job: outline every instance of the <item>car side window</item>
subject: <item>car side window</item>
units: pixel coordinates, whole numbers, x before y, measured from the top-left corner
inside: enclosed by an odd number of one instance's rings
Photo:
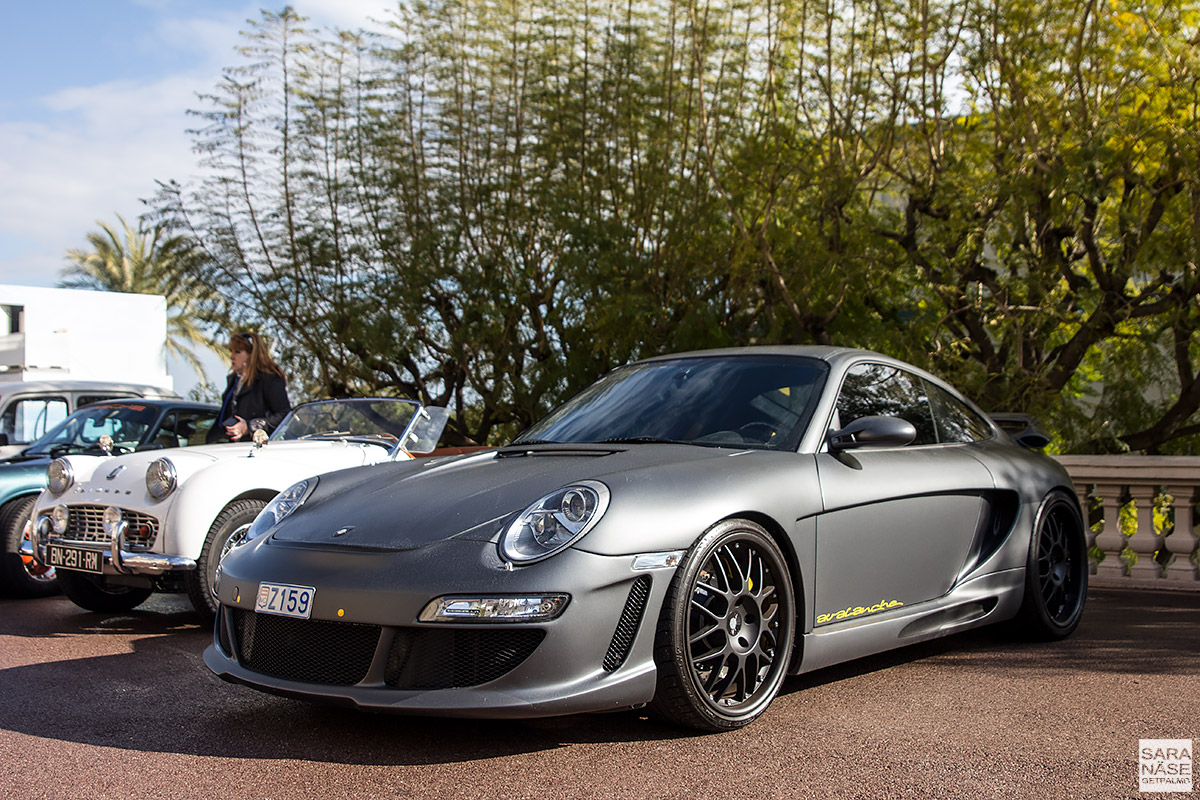
[[[913,424],[918,434],[911,445],[937,444],[938,439],[924,383],[919,378],[895,367],[872,363],[866,363],[853,366],[846,374],[837,403],[837,409],[842,427],[856,419],[867,416],[888,416],[901,418]]]
[[[216,420],[216,412],[178,412],[175,430],[179,446],[186,446],[201,445],[206,443],[206,437]]]
[[[939,441],[943,443],[954,442],[970,442],[979,441],[989,438],[993,435],[990,426],[975,412],[956,398],[936,385],[924,382],[936,424]]]
[[[0,420],[0,431],[8,435],[11,444],[22,444],[32,442],[44,436],[49,430],[63,421],[67,416],[68,412],[66,399],[62,397],[32,397],[14,401],[6,407]]]

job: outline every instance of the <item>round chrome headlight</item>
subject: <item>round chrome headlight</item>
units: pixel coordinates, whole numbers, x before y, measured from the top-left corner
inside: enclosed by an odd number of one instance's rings
[[[61,495],[74,483],[74,475],[71,465],[67,460],[60,458],[50,462],[47,469],[48,487],[53,494]]]
[[[102,523],[104,532],[107,537],[111,538],[119,525],[123,518],[120,509],[114,506],[109,506],[105,508],[102,517]]]
[[[60,536],[66,533],[68,527],[69,517],[68,508],[64,505],[60,504],[53,507],[51,511],[51,524],[54,532]]]
[[[171,493],[177,487],[177,473],[171,461],[166,458],[158,458],[148,466],[145,479],[147,490],[153,498],[161,500]]]
[[[609,503],[609,489],[603,484],[591,480],[562,488],[545,496],[524,510],[509,527],[500,539],[500,553],[505,560],[513,562],[532,562],[548,557],[569,546],[587,533],[603,515]]]

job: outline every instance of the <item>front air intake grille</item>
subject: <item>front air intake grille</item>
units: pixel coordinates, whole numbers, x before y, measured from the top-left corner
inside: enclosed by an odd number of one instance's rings
[[[609,647],[602,663],[603,669],[608,672],[613,672],[623,664],[628,655],[642,618],[650,591],[651,581],[649,576],[642,576],[633,582],[628,598]]]
[[[481,630],[400,628],[389,653],[384,682],[390,687],[400,689],[437,689],[470,687],[496,680],[517,667],[534,651],[544,638],[545,632],[540,629],[503,629]]]
[[[103,517],[106,506],[94,505],[70,505],[68,509],[68,527],[64,538],[68,540],[82,542],[107,542],[110,538],[104,534]],[[127,522],[125,539],[129,547],[136,550],[146,550],[153,546],[157,537],[159,522],[154,516],[121,508],[122,519]]]
[[[371,664],[382,631],[379,626],[354,623],[296,619],[235,609],[233,613],[239,662],[250,670],[285,680],[332,685],[355,685],[364,679]]]

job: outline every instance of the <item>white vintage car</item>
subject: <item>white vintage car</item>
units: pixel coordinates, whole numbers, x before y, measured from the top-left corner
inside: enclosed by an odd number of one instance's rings
[[[255,431],[255,442],[197,446],[169,453],[139,452],[122,455],[74,455],[57,459],[48,466],[48,486],[38,498],[31,519],[30,555],[42,564],[56,569],[62,590],[75,604],[93,611],[123,611],[137,606],[155,592],[186,592],[201,615],[212,616],[217,605],[212,590],[220,558],[274,496],[300,479],[341,469],[410,458],[434,448],[448,417],[447,410],[400,399],[365,398],[318,401],[296,406],[268,440],[264,431]]]

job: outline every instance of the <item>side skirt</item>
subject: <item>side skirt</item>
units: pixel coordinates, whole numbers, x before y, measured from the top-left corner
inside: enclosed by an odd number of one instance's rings
[[[798,664],[793,663],[792,674],[799,674],[1011,618],[1016,614],[1021,604],[1024,581],[1024,570],[1016,569],[981,576],[958,586],[942,597],[910,607],[902,607],[873,616],[823,626],[803,636],[803,654]]]

